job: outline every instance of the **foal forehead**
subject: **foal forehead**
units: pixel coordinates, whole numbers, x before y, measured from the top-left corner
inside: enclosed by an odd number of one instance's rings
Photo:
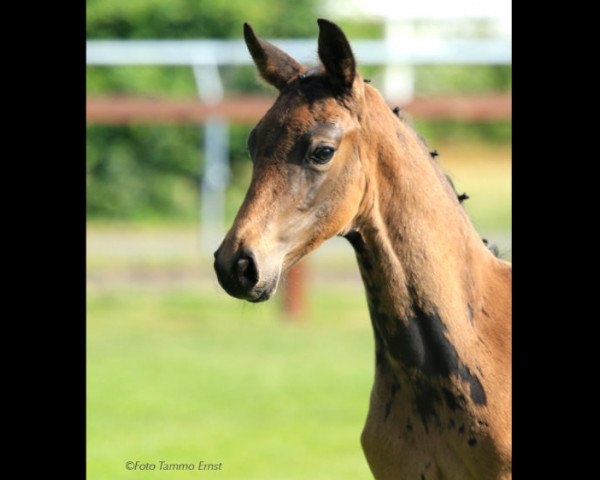
[[[346,116],[349,112],[340,102],[326,77],[310,71],[304,75],[300,75],[286,86],[280,93],[272,109],[274,116],[281,120],[290,120],[310,122],[320,122],[333,121]]]

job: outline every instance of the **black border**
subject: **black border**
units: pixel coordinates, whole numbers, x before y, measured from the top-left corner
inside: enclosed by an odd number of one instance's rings
[[[5,161],[19,169],[4,176],[14,217],[5,222],[5,236],[13,237],[10,244],[17,248],[4,251],[14,267],[12,275],[4,274],[11,286],[7,301],[14,304],[14,310],[7,309],[7,323],[20,331],[5,334],[5,346],[11,358],[20,368],[16,390],[18,415],[9,412],[8,419],[18,419],[15,438],[9,443],[24,457],[15,465],[20,476],[58,476],[62,478],[85,478],[86,442],[86,336],[85,206],[86,202],[85,129],[85,56],[86,18],[84,1],[66,4],[23,4],[20,11],[5,11],[5,23],[12,22],[15,28],[6,30],[4,76],[11,86],[5,88],[5,105],[13,106],[5,131]]]

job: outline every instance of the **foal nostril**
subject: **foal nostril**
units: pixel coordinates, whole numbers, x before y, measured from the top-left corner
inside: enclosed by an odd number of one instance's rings
[[[242,254],[240,258],[236,262],[235,268],[238,279],[241,285],[245,286],[247,288],[254,286],[258,283],[259,277],[257,268],[252,254]]]

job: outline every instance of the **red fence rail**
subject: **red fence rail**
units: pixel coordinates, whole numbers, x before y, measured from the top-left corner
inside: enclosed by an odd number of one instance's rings
[[[236,123],[250,123],[258,121],[273,103],[273,97],[253,96],[231,97],[212,105],[203,103],[196,99],[185,99],[181,100],[125,96],[115,97],[87,97],[86,114],[88,123],[113,124],[144,123],[201,123],[210,116],[217,115]],[[510,94],[485,94],[487,95],[417,98],[404,105],[399,102],[389,101],[390,106],[401,105],[409,115],[424,119],[437,119],[444,118],[460,120],[477,121],[503,120],[510,119],[512,114],[512,102]]]

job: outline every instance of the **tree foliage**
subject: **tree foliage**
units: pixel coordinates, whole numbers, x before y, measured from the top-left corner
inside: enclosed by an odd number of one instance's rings
[[[243,22],[250,22],[262,36],[273,37],[314,37],[316,28],[316,0],[168,0],[87,0],[87,39],[180,39],[203,38],[237,38],[241,36]]]

